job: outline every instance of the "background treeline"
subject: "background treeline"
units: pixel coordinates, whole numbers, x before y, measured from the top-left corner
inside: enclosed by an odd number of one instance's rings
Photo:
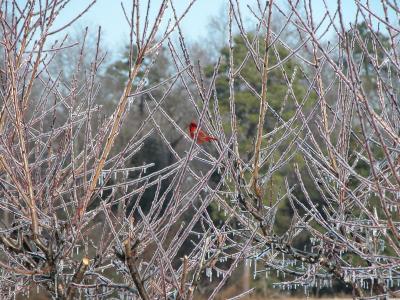
[[[357,12],[354,23],[344,25],[340,0],[335,11],[321,7],[322,14],[316,18],[311,1],[256,1],[247,11],[252,22],[244,22],[239,1],[229,1],[219,17],[211,20],[209,34],[197,42],[187,42],[179,25],[186,12],[177,13],[172,1],[147,2],[145,7],[137,0],[122,9],[130,34],[126,45],[109,53],[102,41],[101,29],[86,28],[71,36],[67,34],[76,19],[62,27],[53,28],[55,21],[69,0],[55,1],[1,2],[0,27],[1,48],[0,65],[0,294],[4,299],[43,297],[58,299],[190,299],[242,297],[317,296],[346,294],[358,299],[396,297],[400,280],[400,235],[399,208],[400,186],[399,31],[392,19],[400,13],[398,5],[390,0],[381,1],[384,16],[378,17],[367,3],[355,2]],[[192,121],[218,140],[207,143],[196,143],[187,130]],[[153,4],[159,14],[147,14]],[[160,25],[169,18],[169,30]]]

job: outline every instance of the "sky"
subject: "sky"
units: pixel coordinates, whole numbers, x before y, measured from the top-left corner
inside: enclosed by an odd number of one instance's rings
[[[129,28],[121,7],[121,1],[117,0],[98,0],[95,4],[70,30],[79,32],[84,26],[89,26],[89,33],[96,33],[98,26],[102,26],[102,40],[106,47],[110,49],[121,49],[129,42]],[[227,0],[197,0],[191,8],[181,23],[181,27],[187,42],[201,41],[210,30],[210,17],[219,17],[219,14],[227,4]],[[84,9],[91,1],[87,0],[72,0],[59,17],[55,27],[68,23],[71,19]],[[353,21],[355,16],[356,8],[353,0],[341,0],[343,9],[344,20],[346,24]],[[247,11],[246,5],[248,4],[254,7],[256,0],[239,0],[242,10],[244,18],[250,19],[251,15]],[[182,13],[191,1],[187,0],[174,0],[174,4],[179,15]],[[318,18],[318,12],[324,10],[323,0],[311,0],[314,13]],[[382,16],[381,0],[369,0],[372,10]],[[157,12],[161,0],[151,0],[150,15],[154,17]],[[337,0],[326,0],[332,11],[337,7]],[[123,2],[128,11],[133,0],[123,0]],[[142,0],[142,14],[144,17],[147,0]],[[169,16],[172,17],[172,13],[169,9]],[[275,0],[284,3],[284,0]],[[166,22],[161,26],[165,28]]]

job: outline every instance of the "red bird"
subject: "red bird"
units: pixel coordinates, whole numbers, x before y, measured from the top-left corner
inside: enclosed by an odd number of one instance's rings
[[[197,130],[199,130],[199,132],[197,138],[197,143],[200,144],[204,143],[205,142],[210,142],[214,140],[216,140],[218,139],[209,135],[204,131],[202,129],[198,129],[198,127],[196,123],[192,121],[189,125],[189,133],[191,138],[194,139],[196,135]]]

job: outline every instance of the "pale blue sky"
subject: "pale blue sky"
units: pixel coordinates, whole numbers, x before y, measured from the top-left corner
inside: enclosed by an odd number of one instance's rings
[[[119,49],[129,41],[129,29],[124,16],[120,5],[121,1],[111,0],[97,0],[97,2],[81,20],[75,26],[75,30],[80,27],[89,26],[91,33],[97,32],[97,27],[101,25],[103,34],[102,40],[106,47],[110,49],[116,48]],[[186,40],[190,42],[199,41],[210,31],[209,21],[212,16],[218,16],[222,6],[227,4],[227,0],[197,0],[181,24]],[[75,15],[91,2],[88,0],[72,0],[70,5],[61,14],[56,26],[67,23]],[[347,23],[354,21],[356,9],[353,0],[342,0],[343,11],[346,24]],[[188,0],[174,0],[178,14],[184,10],[190,1]],[[323,8],[323,0],[312,0],[314,15],[318,16],[318,14]],[[377,14],[382,15],[381,0],[369,0],[372,8]],[[255,6],[256,0],[240,0],[243,10],[244,17],[250,18],[250,14],[246,14],[246,5]],[[156,13],[161,0],[151,0],[152,8],[150,12],[153,17]],[[325,0],[333,11],[337,5],[337,0]],[[131,1],[123,0],[127,8],[129,9]],[[147,1],[142,0],[143,7],[146,5]],[[146,11],[142,8],[142,15]],[[286,1],[280,0],[276,0],[283,3]]]

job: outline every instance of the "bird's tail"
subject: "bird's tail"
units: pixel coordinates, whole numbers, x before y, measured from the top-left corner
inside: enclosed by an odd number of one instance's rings
[[[213,141],[217,141],[218,139],[216,137],[208,136],[207,139],[208,142]]]

